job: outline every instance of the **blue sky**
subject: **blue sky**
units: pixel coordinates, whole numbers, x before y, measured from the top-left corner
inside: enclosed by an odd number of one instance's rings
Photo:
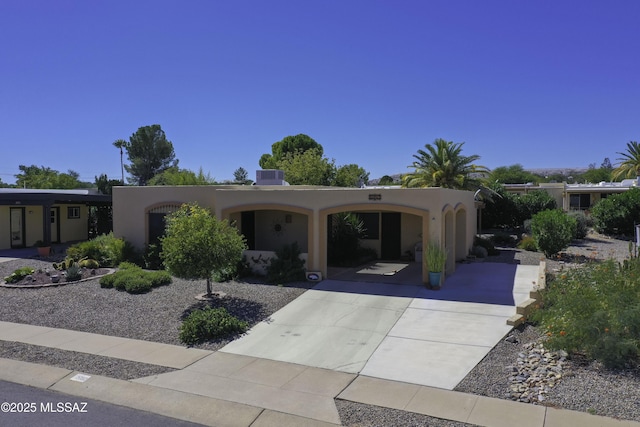
[[[609,157],[614,164],[628,141],[640,139],[640,3],[636,1],[515,1],[339,0],[305,1],[265,0],[103,1],[81,0],[1,0],[0,9],[0,179],[11,184],[20,164],[46,166],[64,172],[72,168],[87,182],[103,172],[115,179],[120,177],[119,152],[111,143],[118,138],[126,139],[141,126],[159,123],[173,143],[180,167],[197,171],[200,167],[218,180],[232,179],[235,169],[243,166],[254,179],[260,156],[285,136],[305,133],[315,139],[338,165],[357,163],[374,177],[407,172],[417,150],[439,138],[465,143],[463,153],[481,155],[480,164],[491,168],[519,163],[526,168],[585,167]]]

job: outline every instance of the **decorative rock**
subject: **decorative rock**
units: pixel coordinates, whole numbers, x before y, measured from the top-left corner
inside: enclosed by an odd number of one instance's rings
[[[533,342],[522,345],[524,351],[519,353],[515,365],[506,368],[510,374],[509,379],[510,384],[509,391],[511,399],[526,403],[540,403],[545,401],[545,395],[561,380],[563,371],[563,366],[568,355],[566,351],[551,352],[545,349],[542,342]]]
[[[514,335],[510,335],[504,340],[507,342],[513,343],[517,343],[519,342],[518,338]]]

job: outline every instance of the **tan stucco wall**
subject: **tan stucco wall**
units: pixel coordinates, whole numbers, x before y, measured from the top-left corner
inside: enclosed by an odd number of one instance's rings
[[[62,243],[66,242],[88,240],[88,207],[84,205],[71,205],[53,205],[60,207],[60,214],[59,218],[60,226],[60,240]],[[68,219],[68,207],[78,207],[80,211],[80,218],[74,219]]]
[[[275,217],[283,215],[285,211],[291,213],[295,219],[305,217],[308,253],[308,269],[322,271],[326,276],[326,227],[328,215],[344,211],[401,212],[403,224],[402,249],[412,251],[421,233],[424,246],[430,240],[445,245],[444,219],[446,212],[451,212],[451,233],[455,233],[456,228],[465,228],[464,238],[454,238],[446,244],[452,247],[455,254],[466,252],[471,248],[476,230],[476,213],[472,192],[434,188],[417,189],[308,187],[304,186],[181,186],[177,187],[162,186],[158,187],[113,187],[113,219],[114,235],[123,237],[138,248],[144,247],[146,232],[145,212],[151,207],[169,203],[187,203],[196,202],[201,206],[210,208],[218,218],[235,220],[239,222],[241,211],[271,211]],[[270,226],[273,219],[266,215],[261,226]],[[295,227],[295,234],[303,233],[304,221]],[[464,219],[453,220],[460,211],[464,211]],[[256,228],[256,240],[261,231]],[[459,247],[463,242],[465,247],[463,252]]]

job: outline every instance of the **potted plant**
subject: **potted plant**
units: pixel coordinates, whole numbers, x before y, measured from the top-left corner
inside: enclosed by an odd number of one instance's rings
[[[51,245],[41,240],[37,240],[34,245],[37,249],[38,253],[39,256],[44,257],[49,256],[50,254],[51,249]]]
[[[441,248],[439,244],[432,242],[427,245],[427,250],[424,255],[429,273],[429,283],[432,288],[440,288],[442,278],[442,274],[445,268],[447,257],[447,252],[445,249]]]

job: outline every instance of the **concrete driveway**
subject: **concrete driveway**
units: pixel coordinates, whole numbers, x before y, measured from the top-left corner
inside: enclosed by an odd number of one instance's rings
[[[398,381],[447,389],[453,389],[511,328],[505,322],[516,312],[515,305],[527,299],[537,280],[538,267],[496,263],[459,264],[455,273],[447,279],[440,291],[433,291],[417,285],[338,280],[325,280],[253,328],[244,336],[219,351],[273,360]]]

